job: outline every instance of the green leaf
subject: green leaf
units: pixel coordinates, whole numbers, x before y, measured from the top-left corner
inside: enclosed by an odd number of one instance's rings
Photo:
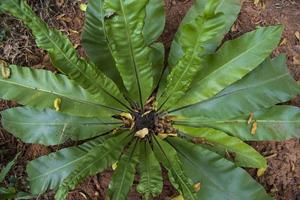
[[[164,45],[161,43],[153,43],[155,44],[151,45],[152,51],[151,57],[153,70],[153,80],[154,82],[153,87],[153,91],[157,87],[159,83],[162,78],[162,76],[164,69],[164,64],[165,52]]]
[[[122,156],[118,162],[118,166],[115,171],[112,177],[112,179],[109,186],[109,192],[110,200],[125,200],[127,199],[127,195],[129,192],[133,183],[135,175],[135,169],[137,162],[137,158],[136,151],[137,143],[137,139]]]
[[[116,67],[114,59],[112,56],[111,50],[107,40],[107,34],[105,29],[104,18],[105,13],[103,8],[104,0],[89,0],[87,9],[86,14],[84,29],[83,28],[82,42],[84,49],[88,56],[96,65],[100,69],[119,86],[120,90],[124,88],[123,82],[119,72]]]
[[[31,106],[39,109],[50,108],[54,109],[54,103],[55,99],[60,98],[61,100],[61,104],[60,111],[64,113],[80,116],[89,117],[108,117],[121,111],[114,108],[109,108],[100,104],[95,99],[96,97],[74,83],[74,81],[70,80],[64,75],[56,74],[56,75],[49,71],[33,69],[26,67],[20,67],[13,65],[9,65],[11,75],[9,79],[5,79],[0,76],[0,87],[4,89],[0,89],[0,97],[6,100],[14,100],[21,104]]]
[[[138,103],[142,106],[145,101],[150,95],[152,91],[153,83],[152,65],[151,56],[151,48],[147,47],[144,38],[143,33],[144,21],[146,17],[146,7],[148,3],[148,0],[129,1],[115,0],[106,0],[104,4],[105,12],[105,22],[108,38],[117,67],[124,81],[124,85],[129,92],[130,97],[134,100],[139,101]]]
[[[113,137],[107,140],[103,143],[92,148],[84,157],[75,167],[71,173],[65,178],[63,182],[60,186],[55,196],[55,200],[63,200],[67,197],[68,191],[73,189],[84,179],[89,176],[95,175],[96,174],[107,168],[117,161],[124,147],[128,142],[131,137],[128,137],[128,131],[121,134]]]
[[[208,42],[204,45],[207,53],[213,53],[219,45],[223,39],[224,35],[229,31],[232,25],[235,21],[241,8],[239,0],[219,0],[215,1],[218,5],[216,12],[219,13],[223,13],[222,17],[225,24],[222,29],[218,29],[218,34]],[[184,18],[176,34],[171,46],[168,62],[171,67],[175,66],[179,60],[184,56],[181,44],[178,40],[178,36],[180,33],[183,26],[191,21],[195,20],[199,16],[203,15],[204,11],[206,5],[210,4],[213,1],[209,0],[196,0],[194,4],[190,9]]]
[[[178,184],[180,192],[182,193],[185,200],[195,200],[197,199],[195,195],[196,195],[190,179],[188,178],[183,170],[181,161],[180,161],[178,156],[175,150],[171,145],[157,137],[154,138],[155,141],[154,144],[154,151],[156,158],[160,160],[161,163],[162,161],[163,166],[167,168],[169,172],[169,175],[170,179],[174,178],[175,182]]]
[[[16,193],[17,193],[16,189],[12,187],[6,188],[0,187],[0,198],[1,200],[5,200],[14,199],[16,197]]]
[[[138,185],[137,186],[137,190],[138,192],[143,194],[145,199],[145,200],[149,200],[151,196],[153,197],[158,196],[161,192],[163,187],[163,183],[161,167],[154,154],[149,143],[147,142],[141,142],[139,146],[139,152],[140,150],[139,159],[139,164],[140,180]]]
[[[200,146],[185,142],[184,140],[176,138],[167,139],[177,151],[180,159],[182,162],[185,173],[195,182],[201,182],[201,188],[197,195],[197,199],[221,200],[253,200],[254,197],[257,200],[271,200],[272,198],[268,196],[264,188],[255,181],[251,177],[247,172],[240,168],[236,167],[233,163],[222,158],[218,155]]]
[[[165,26],[165,18],[164,1],[162,0],[149,0],[147,5],[146,7],[146,11],[145,24],[143,28],[143,33],[144,39],[147,45],[149,45],[156,41],[163,31]]]
[[[247,33],[240,37],[234,40],[225,42],[223,46],[218,50],[216,54],[207,57],[205,66],[196,76],[190,88],[177,105],[177,107],[180,107],[200,102],[208,99],[212,97],[228,86],[237,81],[254,69],[265,60],[265,59],[278,44],[282,31],[282,26],[270,26],[272,27],[258,28],[257,30]]]
[[[225,133],[221,131],[208,128],[195,128],[183,126],[174,126],[181,131],[188,134],[188,137],[192,135],[192,140],[197,143],[202,144],[202,146],[210,150],[215,152],[228,159],[232,159],[237,165],[242,167],[263,168],[267,168],[267,162],[263,156],[252,147],[235,137],[230,136]]]
[[[214,0],[207,4],[204,11],[203,15],[199,16],[193,20],[187,23],[182,26],[180,31],[177,35],[177,39],[181,46],[184,55],[178,61],[167,78],[167,86],[163,92],[162,91],[162,96],[158,99],[159,103],[159,107],[167,109],[174,105],[185,93],[185,92],[189,87],[193,79],[197,73],[203,66],[203,58],[207,52],[205,48],[206,43],[208,42],[218,34],[219,30],[223,28],[224,23],[223,19],[222,14],[216,12],[217,5],[218,1]]]
[[[87,154],[95,148],[103,143],[106,137],[99,137],[99,138],[86,142],[78,147],[74,147],[66,148],[61,150],[39,158],[32,161],[27,165],[27,171],[29,183],[30,183],[31,193],[36,195],[41,194],[49,190],[56,190],[58,187],[68,175],[76,169],[76,166],[80,164],[85,158]]]
[[[270,107],[278,103],[285,102],[295,97],[300,91],[300,87],[290,74],[285,63],[286,63],[286,58],[283,54],[272,60],[268,59],[259,67],[240,80],[230,86],[221,92],[216,96],[200,103],[189,106],[170,113],[187,118],[191,118],[203,116],[208,118],[227,119],[247,114],[261,109]]]
[[[220,119],[216,118],[193,118],[186,120],[179,120],[174,123],[182,125],[196,127],[210,127],[221,130],[239,138],[243,140],[253,141],[270,140],[281,141],[293,138],[300,138],[300,109],[296,107],[290,106],[274,106],[274,107],[258,111],[253,113],[253,122],[250,124],[247,123],[249,118],[249,114],[229,119],[224,118]],[[257,124],[257,129],[255,134],[251,134],[251,130],[254,122],[258,123]]]
[[[3,182],[5,178],[15,163],[20,153],[18,153],[13,160],[8,163],[0,172],[0,183]]]
[[[101,104],[118,108],[128,108],[126,101],[113,81],[102,74],[93,63],[88,62],[78,57],[76,50],[68,38],[60,32],[54,29],[50,29],[45,22],[42,21],[32,10],[24,0],[4,0],[0,2],[0,7],[14,16],[22,20],[31,30],[36,40],[37,46],[47,51],[54,66],[74,80],[80,85],[96,96],[95,100]]]
[[[42,111],[26,107],[19,107],[17,108],[8,109],[2,112],[2,126],[16,137],[20,139],[24,142],[29,143],[48,145],[55,145],[64,143],[67,139],[76,140],[82,140],[90,138],[101,135],[121,126],[121,122],[113,119],[113,118],[104,119],[92,118],[87,118],[71,116],[67,115],[51,110],[47,109]]]

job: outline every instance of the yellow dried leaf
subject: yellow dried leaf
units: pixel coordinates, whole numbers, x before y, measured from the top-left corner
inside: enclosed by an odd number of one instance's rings
[[[115,170],[116,170],[117,166],[118,166],[118,162],[116,162],[112,165],[112,169]]]
[[[169,133],[168,136],[173,137],[177,137],[179,135],[176,133]]]
[[[87,8],[87,4],[81,3],[79,6],[80,10],[83,10],[81,11],[86,12]]]
[[[231,32],[234,32],[238,30],[237,25],[238,24],[234,24],[231,28]]]
[[[195,192],[199,192],[201,188],[201,183],[199,182],[193,185]]]
[[[85,199],[88,199],[86,195],[87,194],[82,193],[84,192],[79,192],[81,196]]]
[[[299,56],[294,56],[293,59],[293,64],[298,65],[300,65],[300,56],[298,57]]]
[[[174,200],[184,200],[183,196],[182,195],[178,195],[180,196],[177,196],[171,199]]]
[[[288,40],[285,38],[283,38],[280,44],[280,46],[283,46],[287,44]]]
[[[300,32],[298,31],[296,31],[295,34],[296,38],[300,41]]]
[[[248,125],[252,123],[253,118],[254,114],[255,113],[251,112],[248,119],[247,123]]]
[[[259,177],[263,175],[265,173],[266,169],[267,168],[259,168],[257,171],[257,177]]]
[[[120,113],[120,116],[125,118],[131,121],[133,121],[133,118],[131,114],[129,113]]]
[[[257,6],[260,2],[260,0],[254,0],[254,5]]]
[[[168,134],[164,133],[160,133],[159,132],[158,137],[163,140],[164,139],[168,137]]]
[[[135,135],[137,137],[141,138],[141,139],[145,138],[145,136],[149,134],[149,132],[148,128],[143,128],[143,129],[136,132]]]
[[[257,121],[253,122],[251,130],[251,134],[254,135],[256,134],[257,128],[257,122],[255,122]]]
[[[0,59],[1,74],[4,79],[6,79],[10,78],[11,74],[11,71],[8,65],[5,61],[1,60]]]
[[[54,107],[56,111],[59,111],[60,109],[62,100],[60,98],[56,98],[54,101]]]

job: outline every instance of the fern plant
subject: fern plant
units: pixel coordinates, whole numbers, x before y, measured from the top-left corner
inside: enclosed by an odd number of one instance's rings
[[[5,129],[24,142],[48,145],[57,145],[69,140],[84,142],[80,145],[63,149],[32,161],[26,166],[32,193],[37,195],[50,190],[57,190],[55,198],[61,200],[85,178],[96,174],[111,166],[115,168],[109,188],[109,198],[117,200],[126,199],[134,180],[135,173],[139,174],[138,191],[146,200],[159,195],[163,189],[162,166],[168,171],[168,178],[185,200],[206,199],[212,200],[226,199],[263,200],[272,199],[261,186],[252,179],[241,167],[257,168],[259,176],[267,167],[267,160],[244,141],[256,141],[269,140],[280,141],[299,136],[300,128],[300,108],[284,105],[274,105],[292,99],[299,93],[299,86],[290,75],[285,64],[286,60],[284,54],[272,59],[268,58],[280,40],[283,26],[260,27],[236,39],[222,43],[223,36],[230,29],[240,10],[239,0],[197,0],[183,20],[172,43],[168,59],[168,67],[164,67],[164,46],[156,41],[164,28],[165,18],[162,0],[89,0],[82,40],[88,58],[80,58],[69,39],[58,31],[47,26],[30,8],[24,0],[1,0],[0,5],[1,10],[21,19],[35,37],[37,46],[47,51],[54,66],[59,70],[58,74],[43,70],[39,70],[2,63],[2,76],[0,80],[0,94],[3,99],[14,100],[26,106],[8,109],[2,112],[2,124]]]

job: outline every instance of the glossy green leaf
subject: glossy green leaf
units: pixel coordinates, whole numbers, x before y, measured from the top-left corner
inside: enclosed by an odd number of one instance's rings
[[[285,63],[286,63],[286,58],[283,54],[272,60],[268,59],[264,62],[256,69],[242,79],[233,84],[221,92],[216,96],[200,103],[189,106],[170,113],[188,118],[191,118],[203,116],[209,118],[228,119],[247,114],[261,109],[270,107],[278,103],[285,102],[293,98],[300,93],[300,87],[290,74]]]
[[[20,153],[18,153],[14,158],[13,160],[9,162],[6,166],[1,169],[0,174],[0,183],[4,181],[5,178],[9,172],[15,164]]]
[[[209,3],[205,7],[203,15],[199,16],[190,22],[183,25],[180,31],[177,35],[177,39],[180,43],[184,54],[183,56],[174,67],[170,73],[167,78],[167,85],[165,89],[162,93],[162,96],[158,99],[159,103],[159,107],[167,109],[174,105],[185,93],[189,87],[193,79],[197,73],[203,66],[203,58],[207,52],[205,48],[206,43],[220,32],[218,31],[223,28],[224,23],[223,19],[222,14],[216,13],[216,9],[218,5],[218,0],[214,0]]]
[[[64,200],[67,196],[68,192],[73,189],[83,180],[87,177],[94,175],[109,167],[117,161],[124,147],[128,142],[131,137],[128,137],[127,131],[121,134],[113,137],[107,140],[103,143],[92,148],[84,157],[75,167],[73,171],[65,178],[63,182],[60,186],[55,196],[55,200]]]
[[[109,42],[112,50],[112,54],[115,59],[117,67],[124,81],[124,85],[129,92],[131,98],[137,101],[141,106],[151,94],[153,85],[151,53],[151,48],[147,47],[144,38],[143,33],[144,21],[146,17],[146,7],[149,0],[120,1],[122,0],[106,0],[104,4],[105,11],[105,15],[104,19],[107,30]]]
[[[165,25],[165,18],[164,1],[162,0],[148,0],[148,3],[146,7],[146,11],[145,24],[143,28],[143,33],[144,39],[147,45],[149,45],[157,40],[158,38],[162,33],[164,29]]]
[[[224,35],[229,31],[232,25],[235,21],[241,8],[240,4],[240,0],[217,0],[218,6],[216,12],[223,13],[222,18],[225,23],[222,29],[218,29],[218,34],[208,42],[204,45],[207,53],[213,53],[219,45],[223,39]],[[179,35],[183,26],[191,21],[195,20],[199,16],[203,15],[205,6],[211,2],[211,0],[196,0],[194,4],[190,9],[184,18],[175,36],[175,39],[173,40],[168,61],[171,68],[176,65],[180,58],[182,58],[184,54],[180,43],[178,39],[178,35]]]
[[[236,167],[233,163],[222,158],[215,153],[203,148],[199,145],[188,143],[181,139],[175,138],[167,139],[177,151],[180,159],[182,162],[185,173],[195,182],[201,182],[201,188],[197,195],[196,199],[223,200],[241,200],[239,199],[248,200],[273,200],[267,194],[263,187],[256,182],[247,172],[240,168]]]
[[[253,117],[253,123],[247,124],[250,114],[246,114],[241,116],[229,119],[224,118],[220,119],[216,118],[191,118],[187,120],[182,119],[178,119],[176,123],[177,124],[194,127],[210,127],[221,130],[239,138],[243,140],[255,141],[266,140],[274,140],[279,141],[286,140],[292,138],[299,138],[300,136],[299,132],[300,128],[300,109],[296,107],[292,106],[273,106],[275,107],[254,112]],[[258,123],[257,124],[257,129],[255,134],[251,134],[251,130],[254,122]]]
[[[216,54],[207,57],[205,67],[196,75],[191,87],[177,105],[179,107],[196,103],[206,100],[214,96],[222,90],[242,78],[265,60],[265,59],[277,45],[280,39],[282,31],[282,26],[272,26],[270,27],[258,28],[257,30],[247,33],[240,37],[234,40],[225,42],[223,46],[218,50]]]
[[[108,43],[106,29],[105,31],[104,16],[104,7],[103,9],[104,0],[89,0],[87,9],[86,14],[85,23],[82,38],[82,43],[85,50],[88,56],[96,65],[100,69],[119,86],[120,89],[124,87],[122,79],[115,65],[114,57],[113,59],[110,47]]]
[[[154,154],[149,143],[147,142],[141,142],[139,146],[139,166],[140,180],[138,185],[137,186],[137,190],[138,192],[143,194],[145,199],[145,200],[149,200],[151,196],[153,197],[158,196],[161,192],[163,187],[163,183],[161,167]]]
[[[174,126],[181,131],[189,136],[191,136],[193,141],[197,141],[198,142],[210,150],[215,152],[228,159],[232,159],[237,165],[242,167],[261,168],[267,168],[267,162],[263,156],[252,147],[235,137],[230,136],[223,132],[218,130],[207,128],[197,128],[182,126]]]
[[[164,45],[161,43],[153,43],[155,44],[151,45],[152,52],[151,56],[153,71],[153,79],[154,83],[153,86],[153,90],[157,87],[162,77],[162,76],[164,69],[164,64],[165,52]]]
[[[27,168],[28,179],[30,184],[31,193],[36,195],[41,194],[49,190],[54,190],[58,189],[58,187],[68,175],[76,169],[76,166],[82,162],[89,151],[90,151],[94,148],[102,144],[106,137],[99,137],[99,138],[89,141],[77,147],[72,147],[63,149],[45,156],[40,157],[28,163]]]
[[[31,30],[36,40],[37,46],[46,50],[49,54],[52,62],[57,68],[79,84],[93,94],[97,94],[95,100],[101,104],[118,108],[122,108],[126,107],[126,101],[113,81],[103,75],[101,71],[93,64],[78,57],[76,50],[68,38],[60,32],[54,29],[50,29],[45,22],[42,21],[32,10],[24,0],[4,0],[0,2],[0,7],[14,16],[22,20]]]
[[[48,145],[53,145],[65,143],[64,142],[69,139],[74,140],[82,140],[90,138],[101,135],[121,126],[121,122],[113,119],[113,118],[104,119],[92,118],[87,118],[71,116],[63,114],[62,113],[47,109],[42,111],[26,107],[19,107],[17,108],[8,109],[0,113],[2,116],[2,126],[16,137],[20,139],[24,142],[29,143]]]
[[[190,179],[188,178],[183,170],[181,161],[180,161],[176,151],[175,150],[171,145],[157,137],[155,137],[154,147],[154,152],[157,159],[161,162],[162,162],[163,166],[166,167],[169,172],[169,176],[171,180],[173,177],[179,187],[179,189],[183,196],[185,200],[197,200],[195,192],[192,184]]]
[[[137,140],[131,144],[126,153],[123,154],[118,162],[118,166],[115,171],[112,177],[109,187],[109,192],[110,200],[125,200],[127,199],[127,195],[129,192],[133,183],[135,174],[135,169],[137,162],[137,160],[138,156],[136,155],[137,151]]]
[[[93,117],[107,117],[117,113],[119,110],[115,108],[109,108],[100,104],[95,99],[94,95],[92,95],[84,89],[74,83],[74,81],[70,80],[64,75],[56,74],[56,75],[49,71],[43,70],[32,69],[25,67],[19,67],[14,65],[10,65],[11,75],[9,79],[4,79],[0,74],[0,87],[4,89],[0,89],[0,98],[7,100],[14,100],[21,104],[31,106],[40,109],[49,108],[54,109],[54,100],[60,97],[61,101],[60,113],[61,112],[78,116]]]

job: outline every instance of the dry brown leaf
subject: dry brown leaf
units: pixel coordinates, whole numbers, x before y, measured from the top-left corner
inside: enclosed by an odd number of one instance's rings
[[[251,130],[251,134],[254,135],[256,134],[257,128],[257,122],[255,122],[257,121],[253,122]]]
[[[258,6],[258,5],[260,2],[260,0],[254,0],[254,5],[257,6]]]
[[[201,188],[201,183],[199,182],[193,185],[195,192],[199,192]]]
[[[280,43],[280,46],[283,46],[287,44],[288,40],[285,38],[284,37]]]
[[[300,32],[298,30],[297,32],[296,30],[295,35],[298,40],[299,42],[300,40]]]
[[[293,64],[298,65],[300,65],[300,56],[294,56],[293,59]]]
[[[58,5],[59,7],[63,5],[65,1],[63,0],[56,0],[57,7]]]

